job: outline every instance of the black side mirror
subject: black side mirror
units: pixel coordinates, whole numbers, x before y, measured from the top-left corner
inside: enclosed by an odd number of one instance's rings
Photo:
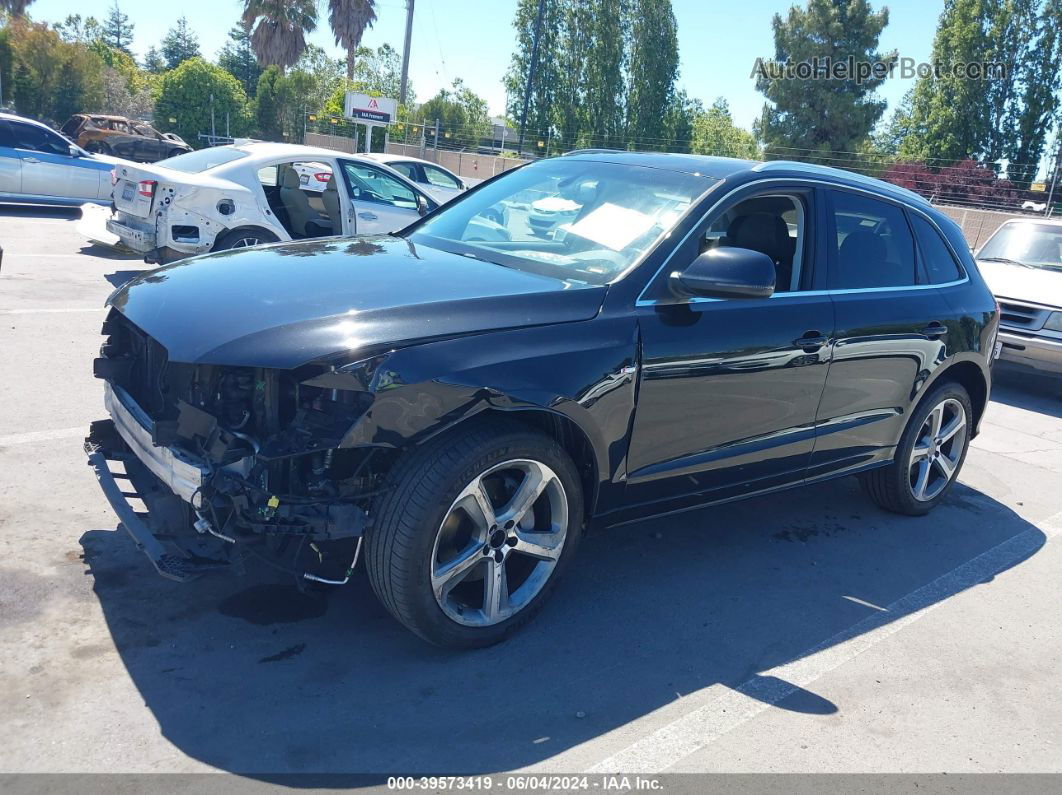
[[[669,278],[669,285],[676,294],[685,297],[766,298],[773,294],[775,288],[776,270],[774,262],[765,254],[754,250],[734,247],[722,247],[711,249],[701,254],[684,270],[672,272]]]

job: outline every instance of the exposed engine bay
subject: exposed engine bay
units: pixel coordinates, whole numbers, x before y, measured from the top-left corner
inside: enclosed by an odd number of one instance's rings
[[[185,559],[179,566],[171,556],[159,572],[180,580],[194,568],[239,567],[246,555],[262,557],[302,579],[332,582],[339,577],[364,529],[371,499],[378,493],[381,467],[393,451],[374,448],[338,449],[344,434],[372,399],[364,392],[307,386],[289,372],[260,368],[184,364],[166,361],[166,350],[116,312],[103,325],[107,340],[94,364],[95,375],[106,381],[106,398],[113,419],[95,424],[87,444],[90,452],[104,450],[125,466],[125,473],[149,509],[154,534],[178,549]]]

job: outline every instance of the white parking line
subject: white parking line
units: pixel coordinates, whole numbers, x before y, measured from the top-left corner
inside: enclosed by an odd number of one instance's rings
[[[0,436],[0,448],[43,441],[57,440],[87,435],[88,428],[86,424],[77,427],[44,431],[38,431]]]
[[[796,692],[916,621],[957,593],[983,582],[1022,560],[1040,548],[1046,535],[1049,539],[1062,531],[1061,511],[1044,522],[1009,539],[890,604],[881,612],[877,612],[810,649],[791,662],[763,672],[706,704],[680,717],[589,768],[587,773],[659,773],[706,746]]]
[[[107,308],[103,306],[97,306],[93,307],[71,307],[49,308],[31,308],[9,309],[0,309],[0,315],[42,314],[51,313],[99,312]]]

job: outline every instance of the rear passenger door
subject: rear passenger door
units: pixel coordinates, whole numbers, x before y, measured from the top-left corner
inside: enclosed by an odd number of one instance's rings
[[[827,286],[835,307],[835,340],[832,360],[818,413],[816,442],[808,474],[811,478],[841,471],[854,470],[891,457],[915,395],[946,355],[947,328],[954,315],[941,291],[930,281],[918,252],[909,214],[901,204],[854,190],[833,189],[827,193]]]

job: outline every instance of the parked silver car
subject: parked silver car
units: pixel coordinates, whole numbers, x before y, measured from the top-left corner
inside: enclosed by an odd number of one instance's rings
[[[0,203],[18,203],[64,205],[80,205],[87,202],[109,204],[111,200],[111,171],[120,160],[106,155],[91,154],[42,123],[9,114],[0,114]]]
[[[999,340],[1002,346],[1000,356],[1002,361],[1056,375],[1062,375],[1062,221],[1016,219],[1004,223],[977,253],[978,266],[1001,306],[1001,316]]]

